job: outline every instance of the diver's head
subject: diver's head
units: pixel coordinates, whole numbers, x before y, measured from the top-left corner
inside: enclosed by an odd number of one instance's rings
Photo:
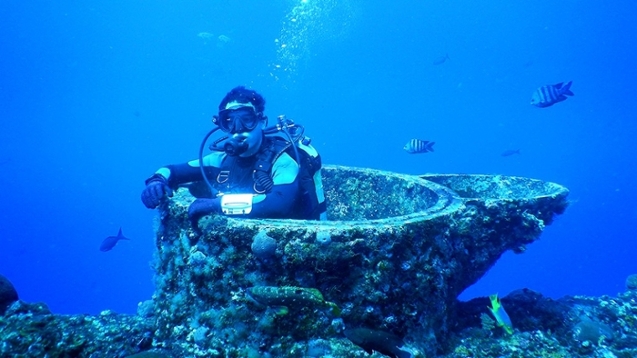
[[[263,130],[267,124],[267,117],[263,114],[265,102],[264,98],[255,91],[249,90],[242,86],[239,86],[230,91],[220,103],[218,115],[213,117],[213,122],[224,132],[229,133],[229,138],[224,145],[224,150],[230,155],[247,157],[257,153],[263,140]]]

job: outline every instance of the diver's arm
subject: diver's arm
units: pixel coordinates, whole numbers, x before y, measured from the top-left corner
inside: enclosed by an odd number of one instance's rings
[[[158,175],[166,179],[167,183],[172,189],[176,189],[181,184],[191,182],[202,181],[203,179],[200,167],[199,166],[199,160],[193,160],[186,163],[170,165],[161,168],[156,171],[152,178],[158,176]],[[223,157],[215,153],[213,153],[203,158],[204,168],[207,178],[216,178],[219,171],[219,167]]]
[[[270,218],[288,218],[292,216],[291,211],[295,206],[295,202],[298,191],[298,180],[294,180],[292,183],[288,184],[275,185],[269,193],[263,196],[256,196],[253,205],[251,213],[248,215],[249,217]],[[258,199],[263,198],[262,201]]]
[[[201,181],[203,179],[200,167],[193,167],[186,163],[181,164],[168,165],[159,169],[155,172],[154,176],[160,175],[166,179],[167,183],[172,189],[176,189],[181,184],[190,182]],[[209,167],[204,167],[207,176],[210,178],[216,175],[215,168]]]
[[[292,212],[298,189],[298,181],[289,184],[275,185],[271,191],[266,195],[260,194],[253,197],[252,208],[250,214],[238,214],[237,217],[260,218],[288,218],[292,216]],[[203,198],[195,200],[189,207],[188,215],[194,228],[198,228],[198,221],[203,216],[216,213],[221,215],[222,211],[221,203],[222,197],[212,198],[213,199]],[[232,214],[228,216],[236,216]]]
[[[290,184],[280,185],[275,185],[271,191],[266,195],[262,194],[254,196],[252,204],[252,208],[250,214],[238,214],[237,217],[261,218],[288,218],[292,216],[291,210],[293,210],[298,189],[298,183],[296,181]],[[221,197],[211,199],[205,198],[195,200],[189,208],[189,216],[193,222],[196,222],[205,215],[215,213],[222,213],[221,202]],[[236,216],[231,214],[230,216]]]

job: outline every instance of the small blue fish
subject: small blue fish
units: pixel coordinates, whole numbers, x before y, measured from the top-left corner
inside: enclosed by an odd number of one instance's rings
[[[104,239],[100,246],[100,251],[104,252],[109,251],[114,248],[118,241],[123,240],[131,240],[125,237],[124,237],[122,233],[122,229],[120,228],[117,236],[110,236]]]
[[[414,154],[432,152],[434,151],[433,146],[435,142],[428,141],[424,141],[419,139],[412,139],[402,148],[409,153]]]
[[[574,96],[574,93],[570,89],[573,81],[569,81],[565,86],[562,82],[554,85],[549,85],[543,86],[537,89],[533,94],[531,100],[531,105],[542,108],[548,107],[559,102],[566,100],[568,96]]]
[[[433,61],[433,65],[440,65],[444,63],[448,60],[450,59],[448,55],[449,54],[445,54],[445,56],[440,57],[436,59]]]
[[[520,149],[508,149],[501,153],[501,156],[506,157],[511,156],[516,154],[520,154]]]

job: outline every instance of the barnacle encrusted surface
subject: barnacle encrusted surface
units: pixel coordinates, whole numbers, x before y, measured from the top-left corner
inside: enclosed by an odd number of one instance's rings
[[[276,220],[250,220],[221,216],[210,216],[201,220],[202,235],[193,231],[186,217],[187,208],[192,199],[186,190],[180,190],[163,210],[162,223],[157,233],[157,290],[153,300],[158,321],[157,338],[168,346],[180,341],[181,349],[229,354],[247,349],[277,354],[299,348],[298,342],[318,337],[325,339],[342,339],[342,326],[354,327],[363,326],[388,331],[405,338],[411,348],[422,354],[436,352],[449,329],[448,314],[458,294],[475,282],[508,250],[519,251],[537,238],[556,213],[562,213],[566,207],[567,190],[559,185],[526,178],[482,175],[412,176],[373,170],[331,166],[324,169],[323,178],[328,206],[328,221]],[[326,300],[340,307],[341,315],[337,317],[312,305],[294,307],[294,315],[278,314],[253,302],[245,291],[256,286],[312,288],[318,290]],[[250,249],[254,237],[260,233],[276,240],[277,248],[272,258],[266,261],[257,259]],[[200,327],[206,327],[206,339],[196,343],[192,337]],[[204,262],[193,266],[191,256],[198,251],[205,256]]]
[[[156,291],[151,300],[140,303],[137,315],[117,315],[107,310],[98,316],[53,314],[43,305],[14,301],[0,317],[0,356],[19,357],[67,356],[92,358],[137,356],[174,357],[367,357],[365,351],[344,337],[343,329],[362,327],[383,337],[383,332],[400,338],[414,357],[445,357],[500,356],[504,357],[605,356],[633,357],[637,352],[637,291],[631,290],[615,298],[568,297],[555,301],[525,289],[501,298],[515,327],[513,335],[503,335],[498,328],[483,321],[489,298],[477,298],[469,302],[458,302],[456,296],[479,279],[505,251],[524,252],[524,246],[536,240],[553,218],[565,210],[568,191],[560,185],[532,179],[493,175],[404,175],[368,169],[328,166],[323,173],[329,221],[251,220],[209,215],[200,221],[201,233],[193,230],[187,216],[188,205],[195,199],[183,188],[160,208],[154,260]]]

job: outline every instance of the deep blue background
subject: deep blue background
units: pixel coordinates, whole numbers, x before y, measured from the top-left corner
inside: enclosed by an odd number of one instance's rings
[[[336,0],[280,1],[69,1],[4,1],[0,2],[0,176],[1,200],[0,273],[12,281],[25,301],[44,301],[56,313],[96,313],[105,309],[131,313],[154,292],[150,263],[154,251],[153,232],[156,213],[143,207],[139,198],[145,178],[161,165],[195,159],[202,136],[211,128],[210,119],[224,94],[239,83],[260,91],[266,98],[269,117],[284,113],[305,125],[325,163],[377,168],[406,173],[494,173],[532,177],[560,183],[570,188],[572,204],[523,255],[506,254],[485,278],[461,296],[465,298],[527,287],[556,298],[566,294],[613,295],[623,290],[626,276],[637,272],[637,185],[634,180],[637,150],[637,105],[635,89],[637,51],[636,4],[625,1],[588,6],[582,1],[541,2],[391,1]],[[572,80],[574,98],[542,110],[529,105],[531,94],[538,86]],[[436,141],[436,153],[409,156],[401,148],[412,137]],[[97,249],[104,237],[116,234],[119,226],[132,241],[120,243],[114,250],[103,254]],[[506,149],[521,149],[521,156],[500,157]],[[451,60],[436,67],[432,63],[447,52]],[[197,35],[204,32],[214,35],[207,39]]]

